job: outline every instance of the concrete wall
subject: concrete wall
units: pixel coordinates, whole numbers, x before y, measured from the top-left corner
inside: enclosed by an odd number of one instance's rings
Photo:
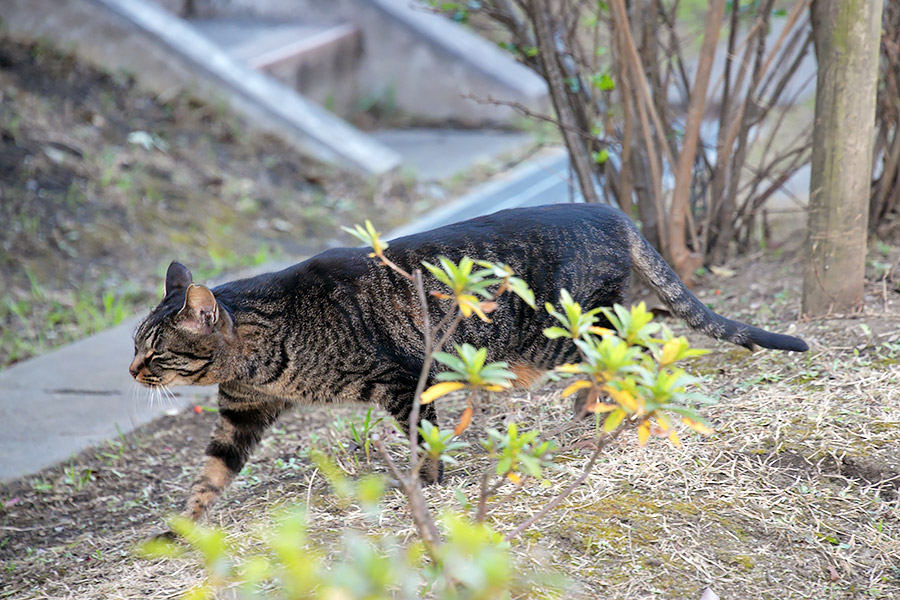
[[[193,0],[198,17],[246,17],[314,22],[351,21],[363,32],[364,51],[359,76],[360,97],[390,97],[397,107],[407,114],[434,121],[453,121],[475,126],[508,123],[518,115],[511,108],[477,102],[466,97],[491,98],[518,102],[536,111],[549,111],[550,103],[545,83],[532,71],[518,63],[506,52],[462,26],[432,12],[423,5],[411,0]]]
[[[182,20],[156,4],[134,0],[3,0],[0,11],[4,29],[11,35],[28,38],[43,37],[105,70],[125,69],[135,74],[140,85],[161,95],[188,88],[202,97],[225,99],[232,107],[246,116],[252,125],[275,133],[308,155],[363,174],[376,175],[397,169],[401,161],[398,155],[356,130],[295,91],[269,77],[235,61]]]

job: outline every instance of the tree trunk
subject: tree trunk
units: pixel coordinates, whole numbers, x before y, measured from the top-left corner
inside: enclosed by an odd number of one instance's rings
[[[803,292],[803,314],[809,316],[820,316],[835,311],[847,311],[859,307],[862,301],[867,234],[868,205],[873,142],[879,42],[883,4],[880,0],[848,0],[844,1],[814,0],[811,9],[818,68],[812,158],[808,233]]]

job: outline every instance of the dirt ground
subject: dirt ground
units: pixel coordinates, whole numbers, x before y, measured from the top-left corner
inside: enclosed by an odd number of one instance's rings
[[[656,441],[639,450],[634,436],[625,436],[605,453],[586,483],[511,546],[519,569],[553,568],[569,576],[573,598],[698,598],[707,586],[723,598],[900,598],[900,267],[900,248],[878,245],[870,255],[865,309],[859,313],[806,322],[798,320],[801,274],[794,243],[781,250],[746,257],[703,279],[697,294],[719,313],[770,329],[804,337],[812,348],[806,355],[748,351],[691,335],[692,343],[714,350],[689,365],[718,403],[702,411],[717,427],[714,436],[685,435],[681,450]],[[64,70],[39,77],[41,61],[58,64],[51,50],[0,43],[0,80],[4,94],[0,170],[18,183],[3,189],[1,220],[21,225],[1,228],[0,285],[31,308],[27,318],[6,314],[2,326],[19,336],[50,330],[40,325],[54,298],[63,306],[82,277],[91,293],[125,294],[118,287],[136,281],[135,307],[156,297],[160,264],[146,265],[147,257],[179,253],[213,270],[216,261],[200,254],[228,235],[236,257],[219,265],[222,271],[265,242],[279,249],[290,238],[325,244],[338,234],[335,220],[359,221],[360,213],[407,210],[414,200],[401,197],[398,208],[372,190],[359,205],[340,205],[359,189],[296,166],[301,160],[273,140],[244,142],[213,109],[190,109],[189,99],[137,106],[131,84],[92,72],[88,84]],[[199,409],[175,413],[39,473],[0,486],[0,598],[175,598],[205,577],[197,557],[149,560],[135,554],[135,545],[160,529],[166,516],[180,509],[215,419],[214,399],[196,398]],[[386,469],[376,456],[369,461],[351,440],[350,424],[363,421],[367,406],[301,408],[282,418],[211,515],[211,522],[225,526],[237,551],[250,549],[249,533],[271,524],[274,511],[288,503],[308,503],[310,538],[328,547],[348,528],[412,543],[414,534],[402,496],[389,492],[377,526],[364,519],[358,507],[339,502],[308,457],[311,449],[323,450],[353,476]],[[480,431],[512,421],[546,432],[570,418],[571,408],[555,382],[497,398],[477,414],[465,437],[471,444],[447,472],[445,484],[425,490],[431,508],[461,509],[457,491],[473,499],[487,460],[475,443]],[[559,444],[576,448],[559,453],[545,485],[507,486],[493,500],[489,523],[504,533],[541,508],[578,475],[587,459],[576,442],[595,433],[590,420],[565,433]],[[124,184],[95,189],[104,180],[103,157],[87,160],[86,139],[108,135],[117,140],[126,161],[112,160],[114,182],[142,167],[130,186],[151,185],[143,176],[168,168],[155,183],[170,182],[159,197],[126,193]],[[241,197],[250,197],[280,215],[259,207],[250,219],[284,220],[305,233],[262,227],[250,235],[239,226]],[[37,118],[52,120],[67,137],[54,140],[77,149],[83,157],[64,149],[61,163],[35,130]],[[138,127],[172,143],[165,152],[123,141]],[[190,208],[194,203],[232,228],[211,233]],[[443,427],[455,422],[463,408],[458,399],[439,400]],[[198,114],[202,127],[223,136],[218,140],[193,133],[185,122]],[[9,169],[31,155],[35,174],[27,178]],[[45,207],[44,217],[29,226],[27,206]],[[80,194],[69,209],[59,203],[73,184]],[[105,209],[91,198],[118,198],[122,206]],[[27,266],[46,299],[38,298],[22,268]],[[72,232],[77,232],[74,257],[64,248]],[[198,151],[216,159],[211,163],[191,163]],[[159,114],[140,124],[127,114]],[[84,112],[93,101],[113,112]],[[67,93],[82,98],[67,109]],[[46,85],[50,101],[33,91]],[[185,199],[188,188],[201,195]]]

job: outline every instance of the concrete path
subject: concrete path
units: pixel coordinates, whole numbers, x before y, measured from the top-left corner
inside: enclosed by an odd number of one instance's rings
[[[506,153],[533,145],[533,137],[530,133],[494,130],[470,129],[438,129],[395,129],[377,130],[370,133],[371,137],[401,156],[404,167],[414,173],[419,181],[434,181],[447,178],[467,170],[476,165],[489,162]]]
[[[214,403],[215,387],[189,387],[172,389],[175,397],[168,400],[157,398],[151,407],[149,389],[137,387],[127,372],[133,353],[132,334],[138,320],[132,319],[110,330],[0,371],[0,482],[31,474],[68,458],[86,448],[134,429],[170,411],[176,411],[192,404]],[[391,234],[393,238],[506,208],[570,201],[569,185],[566,181],[567,155],[561,151],[551,151],[498,177],[466,196]],[[287,264],[269,264],[258,271],[272,271],[284,268]]]

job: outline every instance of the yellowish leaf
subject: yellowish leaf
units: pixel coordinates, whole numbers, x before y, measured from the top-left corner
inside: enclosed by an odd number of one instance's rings
[[[521,478],[518,474],[514,472],[511,472],[507,474],[507,478],[512,482],[517,485],[521,485]]]
[[[681,443],[678,435],[674,427],[670,432],[668,436],[669,441],[676,447],[679,448],[681,447]]]
[[[579,365],[575,364],[567,363],[562,365],[555,367],[555,370],[560,372],[567,373],[579,373]]]
[[[578,380],[566,387],[562,393],[562,397],[565,398],[571,395],[579,390],[592,387],[593,383],[588,380]]]
[[[482,387],[487,391],[495,392],[499,392],[504,390],[503,386],[496,384],[487,384]]]
[[[641,423],[638,429],[638,439],[640,447],[644,447],[646,444],[650,436],[650,421],[645,421]]]
[[[466,388],[465,384],[461,382],[443,382],[430,386],[428,389],[424,390],[421,396],[421,404],[427,404],[432,402],[436,399],[451,392]]]
[[[613,331],[607,328],[596,326],[592,326],[587,330],[591,333],[602,336],[613,333]]]
[[[474,296],[468,295],[458,295],[456,299],[463,316],[467,318],[474,312],[481,320],[487,323],[491,322],[481,307],[481,303]]]
[[[454,435],[459,435],[464,432],[469,425],[471,421],[473,414],[473,407],[470,405],[465,408],[465,409],[458,424],[457,425],[454,430]]]
[[[724,267],[716,266],[711,266],[710,271],[717,276],[724,278],[730,278],[736,276],[736,271]]]
[[[682,421],[686,426],[693,430],[705,435],[711,435],[715,432],[713,430],[705,425],[687,417],[683,417]]]
[[[639,412],[639,406],[634,396],[629,391],[620,390],[608,385],[604,385],[603,390],[609,394],[612,399],[625,409],[628,413],[633,414]]]
[[[660,366],[667,366],[673,363],[676,359],[681,348],[681,341],[674,339],[665,343],[660,361]]]

